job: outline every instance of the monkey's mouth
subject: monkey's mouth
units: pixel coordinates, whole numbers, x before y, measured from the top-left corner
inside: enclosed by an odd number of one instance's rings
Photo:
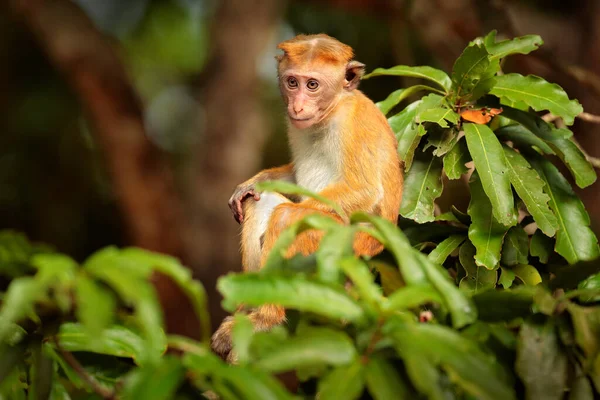
[[[303,118],[301,119],[299,118],[295,118],[290,116],[289,118],[293,120],[294,121],[301,122],[310,120],[314,117]]]

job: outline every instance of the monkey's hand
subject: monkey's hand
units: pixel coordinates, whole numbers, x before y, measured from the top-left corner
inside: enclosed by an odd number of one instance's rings
[[[242,205],[244,201],[250,197],[253,197],[256,201],[260,200],[260,195],[255,189],[253,184],[242,184],[237,186],[234,192],[230,198],[228,203],[231,210],[236,221],[241,224],[244,220],[243,209]]]

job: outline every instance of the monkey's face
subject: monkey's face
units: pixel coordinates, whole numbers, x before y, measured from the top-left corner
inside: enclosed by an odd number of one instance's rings
[[[280,90],[287,108],[288,117],[292,125],[297,129],[306,129],[324,120],[337,103],[344,90],[344,70],[330,66],[321,66],[318,70],[314,68],[305,69],[289,67],[280,76]]]

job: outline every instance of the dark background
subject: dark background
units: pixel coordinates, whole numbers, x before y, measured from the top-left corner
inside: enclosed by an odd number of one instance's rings
[[[496,28],[500,38],[539,33],[546,43],[541,50],[526,57],[516,56],[503,66],[503,70],[538,75],[561,85],[592,114],[600,114],[600,1],[384,0],[283,1],[277,0],[127,0],[6,0],[0,3],[0,228],[22,230],[33,240],[46,242],[80,260],[101,247],[112,244],[140,246],[178,256],[205,285],[210,295],[215,323],[222,317],[214,287],[217,276],[239,269],[238,228],[226,205],[233,188],[263,167],[288,162],[283,109],[276,86],[275,44],[299,33],[327,33],[354,47],[357,59],[367,64],[367,70],[400,64],[436,66],[447,71],[469,41]],[[171,328],[195,336],[185,304],[167,281],[156,278]],[[600,156],[600,125],[578,119],[574,127],[575,137],[591,156]],[[379,78],[362,82],[361,88],[375,101],[382,100],[390,91],[415,83],[410,79]],[[600,227],[599,183],[581,193],[597,232]],[[445,195],[461,195],[462,189],[450,187]]]

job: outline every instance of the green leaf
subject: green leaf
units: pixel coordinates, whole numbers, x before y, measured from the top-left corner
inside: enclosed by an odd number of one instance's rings
[[[585,279],[578,284],[578,289],[600,290],[600,272],[590,276]],[[580,298],[585,298],[581,301],[591,302],[600,301],[600,294],[595,296],[580,296]]]
[[[501,270],[501,274],[498,283],[502,285],[504,289],[507,289],[511,287],[513,283],[516,276],[514,272],[512,270],[502,267]]]
[[[463,98],[475,100],[488,91],[492,86],[494,82],[494,76],[499,68],[498,62],[491,63],[488,52],[483,45],[468,46],[454,64],[452,75],[453,89],[457,98]]]
[[[517,318],[525,318],[533,313],[532,308],[534,299],[535,289],[530,287],[521,286],[517,288],[509,290],[498,290],[492,289],[485,291],[478,292],[473,294],[472,298],[477,307],[480,320],[488,322],[510,322]]]
[[[536,50],[544,43],[540,36],[536,35],[527,35],[499,42],[495,42],[489,43],[486,42],[486,47],[491,56],[492,59],[497,58],[503,58],[509,55],[516,54],[528,54],[531,52]]]
[[[548,263],[548,259],[553,252],[554,246],[554,240],[550,238],[543,234],[540,230],[536,230],[530,241],[530,255],[534,257],[538,257],[540,262],[544,264]]]
[[[548,236],[554,236],[558,227],[558,222],[555,215],[550,209],[548,205],[550,198],[544,191],[544,182],[523,156],[507,146],[503,146],[507,162],[510,181],[518,194],[525,204],[529,212],[532,216],[540,229]],[[527,263],[527,261],[523,261],[519,263]]]
[[[584,260],[591,260],[596,258],[600,255],[600,251],[597,239],[590,227],[590,220],[582,202],[576,195],[567,181],[553,164],[549,161],[540,157],[530,160],[532,165],[546,184],[545,190],[550,196],[550,206],[557,218],[559,226],[556,236],[556,243],[555,250],[571,264]]]
[[[301,311],[310,312],[334,319],[344,319],[351,322],[361,322],[365,317],[363,309],[352,299],[342,291],[337,290],[325,285],[310,281],[300,277],[286,277],[280,276],[274,277],[249,273],[244,274],[230,274],[219,279],[217,285],[218,290],[224,295],[223,308],[232,311],[241,304],[248,306],[257,306],[265,304],[277,304],[289,309],[296,309]]]
[[[400,209],[400,214],[405,217],[414,220],[419,223],[430,222],[434,220],[434,201],[441,195],[443,188],[441,176],[442,172],[442,161],[437,157],[435,157],[430,153],[417,152],[416,156],[412,167],[405,176],[402,203]]]
[[[112,323],[114,316],[116,301],[113,294],[111,292],[85,276],[81,276],[76,280],[75,291],[75,298],[77,306],[76,311],[77,318],[92,338],[100,336],[103,330]]]
[[[357,360],[348,365],[338,367],[332,370],[329,374],[319,381],[317,398],[324,400],[333,400],[346,399],[351,400],[359,398],[363,390],[365,382],[365,370],[361,361]]]
[[[390,295],[384,305],[383,310],[387,313],[414,308],[427,303],[436,303],[440,304],[443,303],[442,298],[437,290],[429,285],[424,285],[422,286],[410,286],[399,289]]]
[[[530,265],[525,264],[521,264],[512,268],[512,270],[516,276],[524,283],[529,286],[534,286],[542,282],[542,278],[536,268]]]
[[[208,389],[203,385],[203,381],[207,376],[211,381],[217,395],[230,399],[239,399],[284,400],[293,398],[276,378],[263,371],[242,367],[232,368],[224,363],[207,348],[191,344],[184,339],[178,339],[176,343],[170,343],[186,350],[181,360],[183,365],[191,372],[192,379],[203,389]]]
[[[465,235],[455,234],[457,235],[452,235],[443,241],[432,251],[428,254],[428,258],[433,262],[440,265],[444,263],[447,257],[455,251],[465,239]]]
[[[316,253],[316,257],[318,268],[318,276],[320,281],[334,283],[338,282],[340,278],[340,261],[345,258],[354,256],[353,243],[356,232],[356,228],[339,225],[336,229],[331,229],[325,233],[321,241],[318,249]]]
[[[506,226],[513,226],[516,222],[516,216],[514,208],[514,202],[509,178],[507,162],[500,143],[495,135],[487,126],[469,123],[463,125],[469,151],[474,161],[477,172],[483,186],[485,193],[490,200],[493,208],[493,214],[497,221]]]
[[[419,100],[407,106],[404,110],[388,119],[389,124],[396,136],[398,143],[398,152],[400,159],[405,163],[405,171],[410,170],[415,151],[421,139],[425,132],[422,126],[415,123],[417,112],[423,102]]]
[[[362,79],[367,79],[372,77],[385,75],[388,76],[402,76],[425,79],[433,82],[437,84],[447,92],[451,86],[451,80],[445,72],[428,66],[406,66],[400,65],[388,69],[378,68],[363,77]]]
[[[455,143],[451,150],[444,156],[443,163],[444,171],[449,179],[459,179],[464,174],[468,172],[468,168],[464,165],[472,160],[467,145],[466,140],[460,139]]]
[[[264,354],[256,363],[259,368],[270,373],[278,373],[303,368],[325,365],[341,366],[349,363],[357,358],[357,352],[351,339],[343,332],[328,328],[306,327],[295,336],[284,341],[272,349],[268,354]]]
[[[418,351],[412,351],[406,348],[402,353],[403,362],[407,373],[414,387],[427,398],[433,400],[445,400],[454,398],[453,392],[447,379],[437,367],[433,361],[428,359],[424,359]]]
[[[419,252],[412,248],[404,234],[392,223],[386,219],[362,212],[357,212],[352,215],[351,219],[352,223],[368,222],[372,224],[381,237],[377,238],[393,255],[398,265],[404,280],[408,285],[420,285],[429,283],[426,276],[418,260]]]
[[[451,109],[442,107],[435,108],[429,108],[423,111],[418,114],[418,123],[430,122],[435,123],[444,128],[449,127],[448,122],[450,122],[453,124],[457,124],[459,119],[459,115]]]
[[[46,288],[39,282],[35,279],[30,277],[23,277],[13,279],[3,297],[0,307],[0,343],[6,343],[11,335],[16,331],[14,325],[29,315],[33,313],[33,307],[37,300],[44,295]]]
[[[483,352],[477,342],[469,340],[450,328],[438,325],[428,324],[403,323],[397,320],[393,320],[384,325],[383,333],[393,338],[396,349],[403,357],[405,352],[420,354],[420,358],[433,362],[448,373],[449,378],[467,393],[478,399],[490,399],[507,400],[516,398],[513,388],[496,359],[488,353]],[[429,383],[435,386],[435,381]]]
[[[250,319],[247,315],[237,314],[233,317],[235,322],[232,329],[232,338],[233,348],[235,351],[237,358],[237,364],[244,365],[248,363],[250,359],[250,347],[254,333],[254,327]]]
[[[515,369],[525,386],[526,392],[526,399],[531,400],[539,399],[550,400],[563,398],[566,386],[567,372],[567,359],[560,346],[553,323],[549,321],[543,325],[538,325],[528,322],[524,322],[519,333]]]
[[[386,296],[394,292],[400,288],[405,286],[404,282],[397,267],[381,261],[372,259],[368,261],[369,265],[371,269],[375,269],[379,274],[383,291]]]
[[[516,73],[512,73],[496,77],[496,83],[490,93],[500,98],[503,105],[506,100],[513,102],[523,102],[537,111],[547,110],[563,119],[567,125],[572,125],[575,117],[583,111],[583,109],[577,100],[570,100],[565,92],[559,85],[550,83],[539,77],[531,75],[525,76]]]
[[[496,268],[500,260],[500,254],[502,247],[504,236],[508,229],[505,225],[498,223],[494,216],[492,206],[488,198],[485,194],[478,174],[475,171],[471,177],[470,184],[471,198],[468,209],[468,214],[472,217],[472,222],[469,227],[468,234],[470,240],[477,250],[475,258],[475,262],[479,265],[491,270]]]
[[[539,149],[546,154],[555,154],[551,147],[543,140],[534,134],[528,129],[521,125],[515,124],[504,126],[495,131],[496,134],[501,141],[511,141],[516,148],[525,150],[530,147],[534,147]]]
[[[156,365],[139,368],[129,374],[123,392],[123,397],[131,399],[164,400],[175,399],[177,390],[185,377],[185,370],[178,358],[168,356],[160,359],[160,362]]]
[[[259,191],[269,191],[286,194],[293,194],[308,197],[318,201],[328,206],[340,216],[344,219],[347,219],[347,215],[339,204],[317,193],[315,193],[307,189],[290,182],[282,181],[263,181],[256,184],[256,189]]]
[[[393,92],[384,100],[376,103],[376,105],[384,115],[388,114],[393,108],[404,100],[416,93],[423,91],[428,91],[442,93],[438,91],[439,90],[426,85],[417,85],[407,88],[399,89]]]
[[[475,255],[476,249],[470,241],[466,241],[461,247],[459,251],[459,260],[466,273],[466,277],[462,278],[459,285],[460,289],[470,291],[477,291],[495,287],[497,279],[497,270],[489,270],[475,263]]]
[[[388,400],[407,399],[411,398],[412,393],[408,385],[405,380],[388,360],[377,354],[374,354],[369,357],[369,360],[365,368],[366,378],[366,382],[368,390],[375,400]]]
[[[582,349],[585,356],[590,361],[597,357],[600,350],[600,310],[596,307],[582,307],[572,303],[568,303],[567,308],[572,319],[575,336],[575,340],[578,346]]]
[[[584,188],[594,183],[597,177],[596,172],[585,156],[573,141],[569,139],[573,132],[566,129],[554,129],[551,125],[535,115],[508,107],[504,109],[504,115],[520,123],[536,135],[544,140],[554,151],[569,169],[579,187]]]
[[[146,358],[144,353],[146,352],[145,343],[141,336],[129,329],[122,326],[112,326],[102,331],[99,336],[90,336],[87,330],[83,325],[75,323],[64,323],[60,327],[57,337],[60,347],[66,351],[73,352],[83,351],[119,357],[124,357],[133,359],[139,365],[145,365]],[[161,355],[167,347],[161,348]]]
[[[427,139],[427,143],[422,150],[424,151],[433,146],[433,155],[437,157],[441,157],[448,153],[454,146],[458,140],[458,132],[456,127],[448,128],[442,128],[434,126],[430,126],[428,132]]]
[[[518,225],[509,229],[505,236],[502,251],[502,255],[501,260],[503,265],[512,266],[519,264],[528,264],[528,257],[529,239],[527,234],[522,227]]]
[[[340,267],[353,284],[360,295],[360,299],[375,307],[379,307],[383,301],[380,285],[375,284],[373,275],[369,269],[365,261],[351,256],[340,261]]]

